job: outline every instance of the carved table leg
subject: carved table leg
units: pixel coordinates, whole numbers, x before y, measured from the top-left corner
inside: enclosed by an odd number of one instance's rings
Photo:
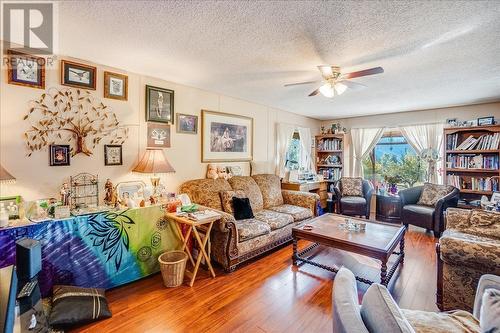
[[[405,253],[404,252],[405,241],[405,237],[404,233],[402,239],[401,237],[400,246],[401,263],[402,264],[404,264]]]
[[[387,280],[387,261],[385,260],[383,260],[381,264],[381,275],[380,273],[381,279],[381,284],[385,286],[387,286],[388,281]]]
[[[292,259],[294,267],[296,264],[297,266],[297,259],[296,261],[297,253],[297,239],[294,235],[293,238],[293,250]]]

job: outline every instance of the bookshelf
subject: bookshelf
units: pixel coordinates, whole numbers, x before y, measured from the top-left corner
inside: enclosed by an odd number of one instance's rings
[[[333,184],[342,176],[342,172],[344,159],[344,134],[327,134],[323,135],[316,135],[315,139],[316,173],[323,175],[324,179],[328,184],[327,192],[333,192]]]
[[[459,207],[466,208],[475,208],[469,201],[479,200],[482,195],[491,196],[493,192],[500,190],[499,178],[490,178],[495,176],[500,177],[500,125],[492,125],[488,126],[444,128],[445,148],[445,155],[444,166],[446,182],[460,189],[460,198]]]

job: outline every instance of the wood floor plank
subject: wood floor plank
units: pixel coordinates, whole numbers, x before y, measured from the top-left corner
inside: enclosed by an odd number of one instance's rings
[[[294,267],[291,261],[292,248],[290,244],[229,274],[217,269],[217,277],[213,280],[205,271],[201,272],[193,287],[184,286],[168,289],[163,286],[160,274],[108,291],[107,296],[113,314],[112,318],[78,328],[74,332],[252,332],[330,332],[332,327],[331,316],[331,297],[335,274],[307,264]],[[389,289],[401,307],[406,308],[435,311],[436,267],[435,240],[433,236],[418,228],[411,228],[406,236],[406,255],[404,265],[395,273]],[[379,281],[378,262],[369,258],[331,249],[321,248],[313,253],[315,259],[326,264],[343,264],[357,273],[374,280]],[[369,286],[359,283],[360,297]],[[305,247],[310,243],[300,240],[299,248]]]

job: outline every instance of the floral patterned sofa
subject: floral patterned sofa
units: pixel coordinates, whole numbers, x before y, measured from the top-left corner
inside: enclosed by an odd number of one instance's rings
[[[211,232],[211,244],[212,258],[224,267],[225,271],[233,271],[239,264],[290,241],[292,227],[314,217],[315,208],[320,196],[312,193],[282,190],[279,176],[268,174],[250,176],[235,176],[228,180],[220,179],[200,179],[188,181],[180,186],[180,193],[187,193],[192,201],[198,205],[216,210],[223,216]],[[234,196],[248,196],[254,215],[254,219],[236,220],[232,214],[230,200]]]
[[[477,210],[469,210],[450,208],[446,212],[446,228],[437,245],[438,265],[437,305],[442,310],[460,309],[469,311],[473,309],[475,291],[480,277],[485,274],[500,275],[500,213]]]

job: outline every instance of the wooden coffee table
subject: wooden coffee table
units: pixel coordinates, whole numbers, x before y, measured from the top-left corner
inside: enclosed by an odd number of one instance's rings
[[[338,271],[339,267],[332,267],[316,262],[304,257],[307,252],[320,245],[326,246],[367,256],[381,261],[380,283],[387,286],[398,266],[404,262],[404,236],[407,229],[403,226],[398,226],[335,214],[325,214],[292,229],[293,245],[293,253],[292,257],[294,266],[298,261],[313,265],[335,273]],[[357,222],[366,222],[366,231],[350,231],[343,228],[339,225],[344,224],[347,217]],[[304,239],[315,243],[298,252],[297,247],[297,243],[298,239]],[[389,270],[387,268],[387,263],[392,254],[397,256],[396,260]],[[360,277],[356,276],[357,281],[372,285],[373,281]],[[303,230],[304,225],[313,225],[313,230]],[[399,252],[393,252],[398,245],[399,243]]]

